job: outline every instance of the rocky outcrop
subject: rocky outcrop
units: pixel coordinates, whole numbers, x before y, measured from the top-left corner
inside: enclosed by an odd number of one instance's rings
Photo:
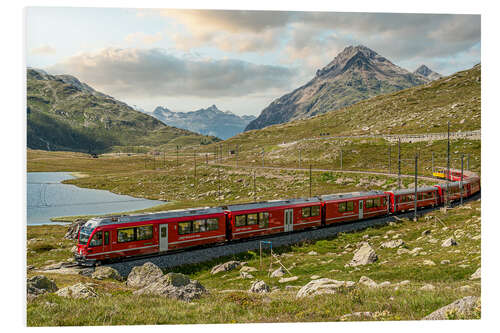
[[[78,239],[78,236],[80,228],[87,222],[87,220],[81,219],[76,219],[74,222],[69,225],[66,233],[64,237],[66,239],[74,240]]]
[[[481,279],[481,267],[480,267],[470,276],[469,280],[470,278],[470,280]]]
[[[339,289],[344,288],[351,288],[356,284],[352,281],[339,281],[327,278],[323,278],[321,279],[313,280],[301,288],[298,292],[296,296],[298,298],[314,296],[324,294],[335,294]]]
[[[203,285],[202,285],[196,280],[190,280],[189,277],[179,273],[168,273],[152,283],[145,286],[145,287],[134,292],[137,295],[152,294],[189,302],[200,297],[207,292]]]
[[[283,277],[286,273],[286,271],[281,267],[280,267],[271,273],[271,277]]]
[[[423,320],[440,320],[453,319],[449,317],[460,316],[465,317],[472,312],[479,306],[480,299],[475,296],[467,296],[441,308],[424,317]]]
[[[248,266],[243,266],[242,268],[241,266],[240,272],[244,272],[248,273],[255,272],[258,270],[254,267]]]
[[[77,284],[60,289],[56,292],[57,295],[63,297],[79,299],[93,298],[98,296],[97,294],[91,286],[83,283],[77,283]]]
[[[141,266],[137,266],[133,268],[128,276],[126,284],[131,287],[137,288],[141,288],[150,284],[154,282],[158,279],[163,276],[163,273],[159,267],[150,262],[148,262]]]
[[[282,278],[277,282],[282,283],[292,282],[298,280],[298,277],[296,276],[291,276],[293,277]]]
[[[112,279],[120,281],[123,281],[124,279],[118,272],[116,269],[110,267],[104,266],[98,266],[92,274],[92,278],[99,280],[108,279]]]
[[[425,65],[422,65],[416,69],[413,73],[417,75],[421,76],[432,81],[435,80],[437,80],[443,77],[442,75],[432,70]]]
[[[249,290],[249,292],[256,293],[268,293],[271,291],[269,286],[263,281],[256,281],[254,282],[253,282]]]
[[[395,248],[406,245],[404,241],[400,239],[395,239],[397,240],[393,240],[386,242],[382,243],[380,247],[383,248]]]
[[[457,242],[451,237],[447,239],[442,242],[441,246],[444,247],[456,246],[457,244]]]
[[[237,268],[241,267],[241,262],[237,261],[228,261],[228,262],[214,266],[211,271],[212,276],[213,275],[222,272],[230,271]]]
[[[58,290],[58,288],[55,282],[42,275],[37,275],[27,279],[27,296],[28,300],[33,299],[42,294],[49,292],[54,292]]]
[[[378,286],[378,284],[376,282],[369,278],[365,276],[362,276],[359,281],[359,284],[371,288],[377,288]]]
[[[353,257],[350,263],[349,263],[345,266],[356,266],[369,264],[374,262],[379,259],[375,251],[370,245],[369,243],[365,242],[363,242],[361,247],[355,252]]]

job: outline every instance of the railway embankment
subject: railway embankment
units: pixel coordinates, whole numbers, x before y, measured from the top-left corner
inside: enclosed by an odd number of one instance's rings
[[[62,226],[41,226],[28,229],[28,278],[41,275],[54,282],[60,292],[49,290],[40,293],[28,301],[27,318],[29,326],[48,325],[78,325],[261,322],[379,320],[418,320],[438,311],[427,319],[480,318],[480,293],[481,231],[480,199],[452,209],[432,211],[419,218],[417,222],[404,218],[354,232],[346,230],[314,240],[304,240],[292,245],[273,246],[273,256],[268,248],[264,248],[262,259],[257,250],[246,250],[240,253],[160,270],[162,279],[151,291],[139,293],[140,288],[128,282],[132,275],[101,267],[102,272],[78,271],[68,267],[62,270],[50,270],[71,258],[72,241],[62,239],[67,229]],[[182,294],[182,290],[196,296],[186,301],[174,296]],[[92,295],[87,298],[71,298],[72,294]],[[193,292],[199,283],[207,292]],[[180,273],[174,277],[165,277],[170,273]],[[137,282],[146,278],[135,276]],[[147,315],[142,310],[148,308]]]

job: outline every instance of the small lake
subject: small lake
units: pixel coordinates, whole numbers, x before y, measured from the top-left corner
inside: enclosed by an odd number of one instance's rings
[[[62,184],[61,181],[76,178],[68,172],[28,172],[27,177],[27,225],[54,224],[49,219],[53,217],[81,215],[100,215],[144,209],[165,203],[162,201],[150,200],[123,195],[118,195],[108,191],[82,188],[68,184]]]

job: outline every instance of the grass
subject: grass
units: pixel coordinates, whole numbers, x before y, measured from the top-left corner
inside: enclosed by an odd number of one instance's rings
[[[418,320],[435,310],[467,295],[480,296],[481,289],[480,282],[467,280],[480,265],[480,239],[474,237],[480,234],[480,201],[474,201],[461,208],[454,208],[446,212],[434,211],[416,222],[405,220],[396,224],[367,229],[361,232],[340,234],[336,237],[274,249],[284,264],[299,280],[280,285],[277,278],[268,278],[269,253],[265,251],[264,268],[260,271],[258,255],[251,251],[234,256],[203,263],[178,267],[173,270],[189,275],[191,279],[197,279],[209,290],[210,294],[190,303],[167,299],[157,296],[138,296],[122,282],[109,280],[101,281],[77,275],[45,274],[56,281],[59,288],[79,282],[93,282],[99,298],[90,300],[76,300],[59,297],[54,294],[43,295],[28,303],[27,310],[28,326],[106,325],[141,324],[297,322],[352,320],[367,320],[359,317],[341,317],[352,312],[371,311],[375,317],[370,320]],[[312,298],[296,299],[297,289],[286,289],[286,285],[300,287],[309,282],[312,275],[340,280],[358,281],[361,276],[367,276],[379,283],[383,281],[392,282],[390,287],[372,289],[359,285],[350,290],[342,290],[334,295],[324,295]],[[263,295],[250,294],[246,292],[254,280],[240,279],[238,270],[211,275],[210,270],[214,265],[230,259],[244,260],[259,270],[252,273],[256,279],[263,280],[271,287],[278,287],[277,291]],[[355,268],[345,266],[352,257],[354,247],[361,241],[368,241],[377,252],[379,260],[372,264]],[[28,228],[28,239],[35,237],[56,245],[65,230],[63,226],[35,226]],[[382,249],[380,244],[398,234],[408,249],[421,248],[420,255],[397,254],[397,249]],[[50,258],[56,258],[53,251],[32,252],[32,246],[28,244],[28,263],[39,265]],[[458,245],[453,247],[441,247],[441,241],[451,236],[457,240]],[[419,290],[425,284],[432,284],[436,289],[429,291]],[[410,284],[400,286],[395,291],[395,284],[404,280],[411,280]],[[480,309],[464,318],[480,318]],[[423,260],[432,260],[436,266],[423,265]],[[422,230],[431,230],[430,236],[422,236]],[[68,249],[71,244],[64,241],[62,247]],[[431,237],[437,239],[437,243],[428,242]],[[441,264],[441,260],[450,260],[450,264]],[[316,251],[318,255],[307,255],[311,251]],[[458,317],[450,313],[450,320]],[[61,260],[66,254],[57,254]],[[36,274],[30,270],[28,277]],[[467,290],[459,288],[469,286]]]

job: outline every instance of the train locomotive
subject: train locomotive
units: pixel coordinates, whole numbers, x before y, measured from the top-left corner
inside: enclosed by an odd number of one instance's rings
[[[415,189],[402,189],[391,191],[376,191],[329,195],[325,195],[309,198],[279,200],[222,206],[174,210],[162,212],[93,218],[89,220],[80,228],[75,258],[78,263],[84,265],[93,265],[100,262],[112,261],[139,256],[156,255],[203,246],[209,246],[270,235],[324,227],[343,222],[354,222],[377,217],[381,217],[413,210],[415,202]],[[480,191],[480,178],[469,170],[463,173],[463,182],[461,172],[454,169],[448,183],[417,188],[417,208],[431,207],[469,197]]]

